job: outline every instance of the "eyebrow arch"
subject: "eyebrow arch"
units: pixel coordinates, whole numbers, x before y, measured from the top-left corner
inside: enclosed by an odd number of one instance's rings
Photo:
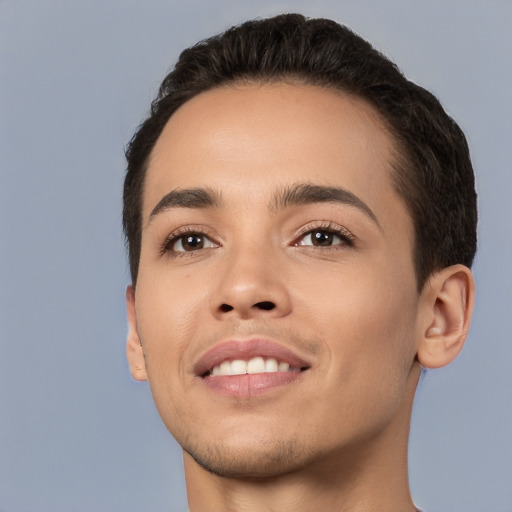
[[[172,208],[202,208],[200,209],[212,208],[220,206],[222,202],[220,193],[210,188],[199,188],[177,189],[171,191],[165,195],[161,199],[151,212],[148,219],[148,225],[156,215]]]
[[[361,211],[375,223],[379,228],[381,228],[376,216],[369,206],[354,194],[342,188],[304,183],[285,187],[275,194],[269,208],[273,211],[291,206],[297,206],[316,203],[339,203],[355,207]]]

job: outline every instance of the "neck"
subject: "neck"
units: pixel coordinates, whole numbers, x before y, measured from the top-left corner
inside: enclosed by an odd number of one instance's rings
[[[407,461],[407,449],[410,419],[415,390],[421,367],[416,364],[411,373],[403,401],[391,422],[371,439],[365,439],[293,472],[284,475],[253,479],[219,477],[206,471],[195,462],[189,454],[184,454],[185,471],[190,512],[209,512],[213,510],[239,512],[263,512],[267,511],[292,512],[310,512],[316,510],[363,512],[378,510],[382,512],[415,512],[415,508],[409,491]]]

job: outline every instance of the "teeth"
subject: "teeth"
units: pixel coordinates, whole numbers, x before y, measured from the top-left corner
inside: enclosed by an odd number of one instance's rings
[[[252,359],[247,363],[247,374],[261,373],[265,372],[266,368],[265,362],[263,358],[261,357],[256,357]]]
[[[279,362],[279,367],[278,367],[280,372],[288,372],[290,367],[288,363],[282,362],[280,364]]]
[[[245,361],[241,360],[235,360],[231,362],[231,369],[230,374],[233,375],[241,375],[247,373],[247,364]]]
[[[272,358],[270,358],[265,361],[265,371],[270,373],[271,372],[277,372],[279,368],[278,364],[276,360]]]
[[[224,361],[219,365],[212,368],[210,375],[217,376],[237,375],[263,373],[287,372],[294,371],[298,371],[295,369],[290,369],[290,364],[283,362],[279,362],[273,358],[264,359],[263,357],[258,356],[246,361],[242,360]]]
[[[219,375],[230,375],[231,373],[231,364],[229,361],[225,361],[219,366],[215,368],[219,368]]]

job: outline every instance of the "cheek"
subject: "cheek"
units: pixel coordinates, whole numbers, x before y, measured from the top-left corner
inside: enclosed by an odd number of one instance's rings
[[[184,355],[189,348],[196,335],[199,323],[198,318],[199,311],[204,310],[206,292],[196,282],[191,280],[190,276],[184,275],[178,278],[157,273],[153,275],[145,275],[139,281],[137,289],[137,313],[139,332],[144,345],[147,368],[152,388],[166,386],[168,381],[175,380],[174,387],[185,374],[185,369],[183,365]]]
[[[340,273],[338,277],[325,278],[319,281],[327,284],[312,295],[310,291],[308,303],[303,305],[305,311],[310,308],[310,317],[314,320],[319,337],[324,340],[331,371],[330,379],[337,381],[338,386],[355,383],[369,393],[384,393],[385,388],[390,391],[405,384],[415,353],[415,325],[417,310],[417,296],[412,273],[403,274],[399,280],[391,268],[386,272],[370,272],[366,266],[366,272],[357,272],[352,268]]]
[[[141,329],[151,330],[152,334],[151,338],[157,340],[170,335],[180,337],[181,331],[187,331],[193,324],[192,320],[196,311],[202,303],[207,291],[201,286],[201,282],[191,273],[172,273],[164,268],[163,271],[146,272],[138,278],[137,294],[141,297],[137,300],[137,310]]]
[[[354,303],[350,311],[354,317],[359,311],[359,327],[361,334],[359,341],[364,348],[368,350],[368,360],[378,359],[396,364],[406,356],[407,346],[413,346],[414,327],[417,310],[417,298],[414,285],[410,279],[400,281],[388,275],[362,283],[358,290],[354,290]],[[374,353],[374,358],[370,357]]]
[[[155,273],[155,277],[146,275],[137,284],[137,312],[139,332],[143,344],[148,378],[156,408],[169,429],[173,423],[169,419],[187,416],[186,392],[187,372],[184,364],[185,356],[197,329],[197,311],[201,302],[195,294],[191,293],[191,286],[182,286],[181,282]]]

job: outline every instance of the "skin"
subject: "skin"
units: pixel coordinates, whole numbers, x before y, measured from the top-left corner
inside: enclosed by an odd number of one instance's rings
[[[412,220],[390,181],[394,144],[374,109],[361,100],[331,89],[281,83],[223,88],[205,92],[187,102],[170,118],[151,155],[143,198],[142,247],[137,287],[126,292],[130,328],[127,351],[132,373],[137,380],[149,380],[156,405],[165,424],[183,448],[190,510],[196,512],[215,510],[237,511],[290,510],[413,511],[407,476],[407,442],[413,397],[422,365],[432,367],[447,365],[461,350],[470,324],[474,287],[470,271],[460,265],[437,271],[418,295],[412,257],[414,242]],[[216,344],[229,339],[246,339],[265,337],[289,349],[310,364],[295,382],[240,397],[227,396],[208,388],[194,370],[198,360]],[[353,205],[336,202],[275,205],[275,196],[298,183],[342,188],[361,200],[375,216]],[[221,197],[213,207],[165,207],[154,215],[150,214],[168,192],[199,187],[215,190]],[[206,247],[184,252],[181,237],[186,231],[206,235]],[[333,236],[325,246],[312,245],[311,231]]]

